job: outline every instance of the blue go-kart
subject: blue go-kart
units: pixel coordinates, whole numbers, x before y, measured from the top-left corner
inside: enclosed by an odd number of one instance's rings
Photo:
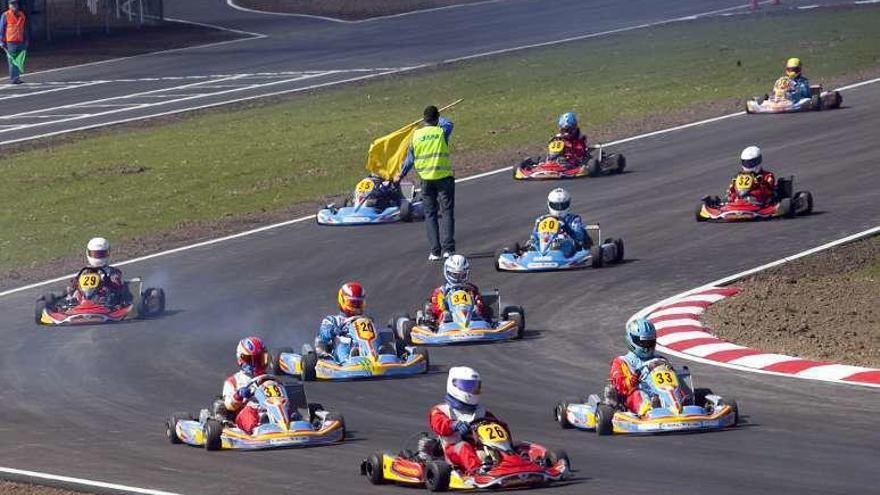
[[[328,205],[317,213],[316,220],[318,224],[332,226],[359,225],[378,224],[417,220],[425,218],[421,198],[416,198],[414,185],[410,183],[402,183],[398,184],[387,182],[376,176],[371,175],[358,182],[352,195],[346,198],[343,206],[338,207],[334,204]]]

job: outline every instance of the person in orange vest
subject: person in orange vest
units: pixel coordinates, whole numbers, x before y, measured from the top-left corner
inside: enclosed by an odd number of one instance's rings
[[[6,53],[9,63],[9,68],[10,84],[21,84],[19,67],[14,64],[12,59],[27,49],[30,41],[30,25],[24,12],[20,9],[18,0],[8,0],[9,9],[0,16],[0,45]]]

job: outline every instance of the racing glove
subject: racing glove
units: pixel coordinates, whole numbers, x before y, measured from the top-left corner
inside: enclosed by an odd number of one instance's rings
[[[250,387],[242,387],[237,390],[236,393],[237,398],[241,401],[245,401],[252,397],[253,393]]]
[[[470,430],[470,426],[468,423],[461,421],[455,421],[454,426],[453,424],[453,429],[461,435],[466,435]]]

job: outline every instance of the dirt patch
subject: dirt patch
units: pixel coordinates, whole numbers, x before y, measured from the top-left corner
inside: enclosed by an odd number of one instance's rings
[[[29,50],[26,67],[27,72],[31,72],[153,52],[230,40],[244,37],[243,35],[211,28],[181,23],[169,22],[156,26],[148,26],[140,28],[117,28],[105,35],[93,34],[85,35],[81,38],[65,39],[49,42],[41,40],[33,42]]]
[[[0,480],[0,494],[7,495],[79,495],[84,492],[79,492],[53,488],[25,483],[17,483]]]
[[[235,0],[236,4],[247,8],[270,12],[317,15],[349,20],[360,20],[375,17],[391,15],[438,7],[481,2],[486,0]]]
[[[743,289],[740,294],[710,307],[703,320],[717,337],[742,345],[777,353],[811,359],[880,368],[880,235],[868,239],[836,248],[771,269],[738,282],[736,286]]]

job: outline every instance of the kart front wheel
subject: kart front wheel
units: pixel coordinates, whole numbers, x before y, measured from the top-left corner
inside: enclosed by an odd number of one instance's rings
[[[586,167],[587,175],[590,177],[598,177],[601,173],[601,165],[595,158],[590,158],[587,162]]]
[[[41,296],[35,303],[35,311],[34,315],[36,324],[39,325],[42,323],[42,318],[44,310],[48,308],[49,302],[45,298],[45,296]]]
[[[281,373],[281,367],[280,363],[282,354],[290,354],[294,352],[291,347],[283,347],[269,352],[269,362],[267,368],[267,373],[277,375]]]
[[[706,396],[712,394],[711,389],[707,388],[695,388],[694,391],[694,405],[701,407],[705,407],[706,403]]]
[[[216,451],[221,449],[222,443],[221,437],[223,430],[223,426],[221,422],[214,419],[207,419],[204,426],[205,442],[204,448],[209,451]]]
[[[505,321],[515,321],[517,325],[516,339],[521,339],[524,337],[525,323],[525,312],[523,308],[519,306],[506,306],[501,313],[501,319]]]
[[[426,364],[424,373],[428,373],[430,365],[429,353],[427,349],[423,347],[417,347],[414,351],[414,355],[418,356],[422,356]]]
[[[554,411],[554,416],[555,420],[559,426],[563,429],[572,429],[572,424],[568,421],[566,412],[569,405],[565,402],[560,402],[555,405]]]
[[[794,196],[792,200],[795,215],[807,215],[812,213],[813,209],[813,199],[812,194],[808,191],[799,191]]]
[[[602,251],[601,246],[595,245],[590,249],[591,265],[594,268],[601,268],[604,264],[604,260]]]
[[[450,465],[445,462],[439,461],[428,462],[425,468],[425,484],[428,491],[435,492],[443,492],[448,490],[451,476],[452,469]]]
[[[793,203],[791,198],[782,198],[779,203],[777,207],[777,215],[781,217],[790,218],[794,216],[795,212]]]
[[[171,444],[180,444],[181,440],[176,433],[176,427],[179,421],[188,420],[193,420],[192,415],[188,413],[179,412],[171,415],[170,419],[166,424],[166,437]]]
[[[408,222],[412,221],[412,206],[409,200],[405,199],[401,199],[399,207],[399,217],[401,221]]]
[[[613,435],[613,417],[615,413],[614,408],[606,404],[598,404],[596,411],[596,431],[599,436]]]
[[[301,357],[301,366],[302,372],[301,377],[303,381],[316,381],[316,367],[318,363],[318,358],[316,352],[308,352]]]
[[[544,460],[547,468],[551,467],[560,462],[562,462],[565,466],[565,472],[569,472],[571,465],[569,457],[565,451],[560,449],[547,449]]]
[[[377,485],[384,484],[385,480],[383,470],[383,454],[378,452],[369,456],[362,464],[362,474],[365,475],[372,484]]]
[[[700,202],[697,206],[695,210],[695,218],[697,222],[704,222],[706,219],[701,215],[702,211],[705,204],[704,202]]]
[[[619,263],[623,261],[625,252],[624,247],[624,242],[622,238],[619,238],[613,241],[616,248],[616,255],[614,261],[615,263]]]

